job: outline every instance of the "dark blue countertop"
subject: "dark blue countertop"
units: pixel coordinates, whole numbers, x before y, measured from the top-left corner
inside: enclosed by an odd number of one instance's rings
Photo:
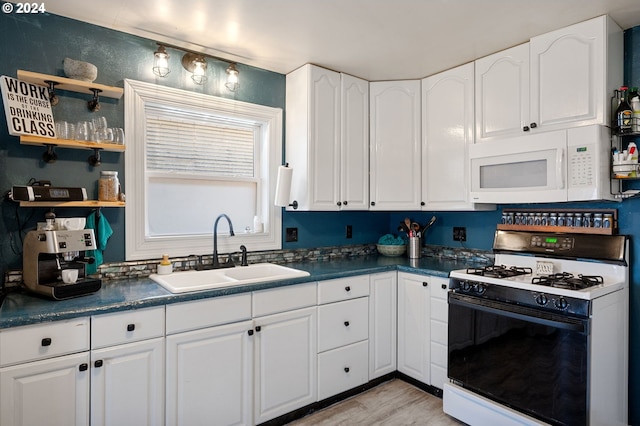
[[[435,276],[448,277],[450,270],[464,269],[473,264],[469,261],[460,261],[428,257],[412,260],[402,257],[371,256],[323,261],[286,263],[286,266],[310,272],[310,276],[296,279],[275,281],[234,287],[175,294],[170,293],[150,279],[144,278],[106,281],[98,292],[76,298],[58,301],[41,298],[24,292],[19,292],[7,295],[0,309],[0,329],[18,326],[140,308],[221,296],[316,281],[389,271],[400,271]]]

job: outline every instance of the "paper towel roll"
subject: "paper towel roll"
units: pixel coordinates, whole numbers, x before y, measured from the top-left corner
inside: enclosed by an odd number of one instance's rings
[[[290,197],[292,178],[293,169],[289,167],[285,166],[279,166],[276,185],[275,206],[285,207],[290,204]]]

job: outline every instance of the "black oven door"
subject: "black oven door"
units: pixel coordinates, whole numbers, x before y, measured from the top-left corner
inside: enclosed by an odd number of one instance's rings
[[[449,296],[448,375],[455,383],[501,404],[552,424],[565,425],[587,425],[589,323],[587,318],[575,318],[556,313],[450,292]]]

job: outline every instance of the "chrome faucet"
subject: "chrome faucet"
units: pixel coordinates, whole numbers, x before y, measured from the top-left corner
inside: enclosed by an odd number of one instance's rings
[[[230,255],[228,260],[223,264],[220,263],[218,259],[217,242],[217,229],[218,223],[221,218],[225,218],[229,225],[230,236],[235,236],[232,223],[229,217],[225,214],[220,214],[216,219],[214,223],[213,242],[213,263],[212,268],[214,269],[230,267],[235,267]]]

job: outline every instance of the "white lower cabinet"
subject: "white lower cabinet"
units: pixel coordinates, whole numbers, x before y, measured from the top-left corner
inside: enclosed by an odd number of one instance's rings
[[[0,426],[58,425],[62,426],[85,425],[89,424],[90,373],[89,368],[89,318],[85,317],[44,324],[30,325],[0,330]]]
[[[430,335],[431,339],[430,346],[430,371],[431,385],[441,389],[448,380],[447,372],[448,360],[448,295],[449,281],[447,278],[435,277],[430,277],[431,284],[430,315]]]
[[[398,277],[398,371],[424,383],[430,384],[430,315],[429,311],[430,299],[430,277],[422,275],[417,275],[399,272]]]
[[[364,384],[368,382],[368,341],[367,340],[344,346],[318,354],[318,400],[324,399]]]
[[[167,337],[166,342],[167,363],[166,376],[166,425],[252,425],[253,365],[253,322],[251,320],[175,334]]]
[[[369,304],[370,308],[369,331],[369,381],[397,370],[397,275],[395,271],[369,275],[370,291]]]
[[[261,423],[315,402],[317,398],[317,344],[316,340],[317,308],[312,307],[261,317],[255,319],[255,361],[254,404],[255,424]]]
[[[165,368],[164,357],[165,311],[164,306],[93,316],[91,322],[91,426],[151,425],[164,424],[164,378]]]

